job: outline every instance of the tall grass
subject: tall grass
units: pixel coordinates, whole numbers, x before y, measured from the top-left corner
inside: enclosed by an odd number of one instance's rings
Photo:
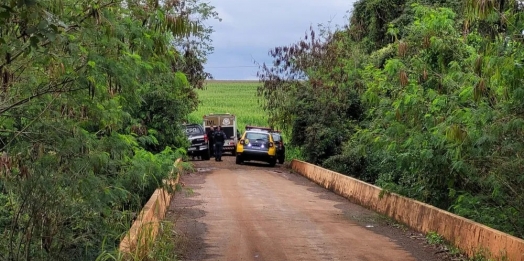
[[[188,121],[193,123],[197,123],[201,124],[203,120],[202,116],[206,114],[215,113],[231,113],[237,116],[237,126],[242,132],[246,125],[268,126],[268,122],[267,113],[265,113],[260,104],[257,94],[257,88],[261,83],[254,81],[208,81],[204,90],[197,90],[200,102],[198,110],[190,114]]]

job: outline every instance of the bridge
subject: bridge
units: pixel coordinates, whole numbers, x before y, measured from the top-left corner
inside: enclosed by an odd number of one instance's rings
[[[441,243],[446,239],[451,239],[465,254],[472,256],[486,250],[496,260],[524,260],[524,240],[503,233],[425,204],[390,193],[382,193],[380,188],[353,179],[303,162],[293,161],[291,170],[280,165],[273,168],[264,163],[248,163],[236,165],[233,157],[225,156],[223,162],[192,160],[196,171],[182,175],[179,182],[184,189],[177,191],[173,197],[165,200],[166,216],[160,214],[164,221],[173,223],[182,260],[400,260],[422,260],[426,261],[449,260],[467,260],[465,255],[457,254],[457,250]],[[160,209],[156,206],[149,209]]]

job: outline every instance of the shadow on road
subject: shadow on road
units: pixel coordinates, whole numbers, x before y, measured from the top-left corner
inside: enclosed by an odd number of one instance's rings
[[[265,162],[249,161],[244,161],[242,164],[242,165],[251,166],[259,167],[274,168],[269,165],[270,164]]]

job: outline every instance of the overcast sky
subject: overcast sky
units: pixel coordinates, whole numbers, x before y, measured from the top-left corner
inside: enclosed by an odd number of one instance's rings
[[[342,26],[347,24],[348,11],[352,9],[355,0],[220,0],[209,0],[210,4],[215,7],[222,21],[213,20],[205,22],[213,27],[215,31],[212,35],[214,51],[208,58],[208,62],[205,66],[206,71],[211,73],[216,80],[252,80],[257,79],[256,74],[258,70],[254,62],[263,63],[268,63],[272,61],[267,51],[278,46],[285,46],[297,42],[302,39],[311,26],[316,29],[318,24],[329,25],[332,29],[337,25]]]

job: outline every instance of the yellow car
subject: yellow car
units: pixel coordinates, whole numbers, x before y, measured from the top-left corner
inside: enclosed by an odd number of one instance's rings
[[[241,164],[245,161],[264,161],[268,163],[273,167],[277,163],[276,148],[275,143],[272,136],[268,131],[262,130],[250,129],[243,134],[236,147],[236,164]]]

